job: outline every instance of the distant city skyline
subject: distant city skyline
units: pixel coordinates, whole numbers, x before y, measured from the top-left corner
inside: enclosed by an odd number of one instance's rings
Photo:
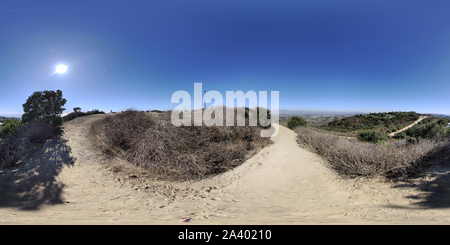
[[[279,91],[279,109],[350,112],[368,112],[410,111],[450,115],[450,1],[367,0],[363,1],[349,0],[257,1],[243,0],[217,1],[196,0],[188,1],[174,0],[160,1],[62,1],[2,0],[0,6],[0,116],[20,116],[23,112],[22,105],[33,92],[60,89],[67,100],[64,113],[71,113],[74,107],[81,107],[84,112],[95,109],[107,112],[135,108],[139,110],[165,110],[175,108],[178,104],[171,104],[171,95],[179,89],[193,94],[194,83],[202,83],[205,91],[215,90],[225,95],[226,91]]]

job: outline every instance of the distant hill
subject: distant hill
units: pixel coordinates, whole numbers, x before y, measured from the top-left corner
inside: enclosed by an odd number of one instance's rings
[[[355,133],[356,131],[371,130],[387,133],[393,132],[397,131],[419,119],[419,117],[424,115],[414,112],[386,112],[380,113],[359,114],[349,117],[347,117],[329,122],[328,124],[320,127],[319,128],[330,131],[338,132],[351,133]]]
[[[445,118],[450,118],[450,115],[440,114],[426,113],[423,114],[426,115],[438,117]]]
[[[349,116],[359,114],[368,114],[365,112],[352,112],[332,111],[318,111],[298,110],[292,110],[280,109],[279,111],[279,115],[288,115],[292,116],[297,115],[311,116],[328,115],[347,115]]]
[[[20,119],[20,117],[10,117],[0,116],[0,120],[15,119]]]

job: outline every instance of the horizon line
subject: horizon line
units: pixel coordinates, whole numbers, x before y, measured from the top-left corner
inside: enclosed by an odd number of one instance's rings
[[[376,110],[370,111],[356,110],[352,110],[320,109],[285,109],[281,108],[277,111],[281,112],[282,111],[286,111],[294,113],[297,112],[304,112],[319,113],[323,112],[332,113],[368,113],[366,114],[373,113],[377,113],[398,112],[409,112],[411,111],[393,110]],[[25,113],[0,113],[0,116],[5,117],[20,117]],[[415,112],[421,114],[433,114],[450,116],[450,113],[440,113],[426,112],[426,113],[414,111]],[[68,112],[70,113],[63,113],[60,115],[66,115],[71,113],[73,112]],[[105,113],[109,113],[110,112],[105,111]]]

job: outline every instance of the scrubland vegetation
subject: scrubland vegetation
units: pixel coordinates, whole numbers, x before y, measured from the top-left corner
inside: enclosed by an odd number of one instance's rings
[[[416,141],[418,142],[423,139],[433,140],[435,141],[440,140],[446,137],[450,134],[450,128],[445,127],[450,120],[432,118],[428,118],[406,130],[399,133],[394,136],[394,138],[399,139],[405,139],[411,142]]]
[[[9,166],[13,165],[23,158],[32,153],[40,145],[57,134],[58,128],[48,122],[36,121],[32,121],[27,123],[23,123],[18,120],[14,120],[8,119],[12,121],[5,123],[0,132],[0,166]]]
[[[363,176],[367,177],[380,176],[391,178],[403,178],[420,173],[434,164],[445,163],[450,161],[450,141],[446,139],[439,141],[432,141],[428,140],[417,143],[403,143],[377,144],[346,139],[317,132],[301,127],[299,127],[294,130],[298,135],[298,143],[307,149],[323,157],[333,169],[345,176]]]
[[[124,112],[108,116],[94,123],[91,129],[101,144],[104,151],[110,154],[116,155],[134,165],[148,170],[159,178],[177,180],[199,179],[226,171],[239,165],[259,148],[266,146],[270,143],[270,139],[259,136],[262,126],[248,126],[249,111],[245,109],[246,121],[246,126],[236,126],[237,120],[236,115],[234,126],[213,126],[209,127],[204,124],[200,126],[186,126],[175,127],[171,121],[171,112],[155,114],[141,112],[130,109]],[[192,125],[194,120],[194,115],[191,111]],[[226,118],[224,109],[223,120]]]
[[[382,133],[388,133],[397,131],[419,119],[420,114],[413,112],[390,112],[386,113],[379,113],[361,114],[332,121],[325,125],[318,127],[320,128],[329,131],[349,133],[356,134],[361,131],[374,131]]]
[[[358,133],[357,136],[358,140],[364,142],[368,142],[380,144],[385,144],[386,142],[389,138],[387,134],[370,130],[369,130]]]
[[[87,116],[97,114],[105,114],[105,112],[95,109],[91,111],[85,112],[80,112],[81,108],[77,107],[79,108],[74,108],[74,112],[71,113],[63,117],[63,121],[69,121],[75,118],[82,116]]]
[[[413,123],[420,115],[414,112],[397,113],[375,113],[368,115],[357,115],[353,117],[332,122],[326,126],[314,128],[297,127],[293,130],[298,134],[298,143],[303,147],[321,156],[331,167],[344,176],[363,176],[367,177],[382,176],[389,178],[403,178],[423,172],[427,168],[436,164],[450,162],[450,128],[444,128],[450,120],[431,117],[391,138],[386,133],[385,128],[395,126],[394,131],[404,128],[406,122]],[[329,134],[341,131],[342,136],[357,135],[356,139],[351,140]],[[356,128],[365,129],[361,131],[350,132]],[[358,123],[363,123],[363,126],[358,126]]]
[[[234,126],[226,126],[226,108],[223,112],[224,126],[185,126],[176,127],[171,122],[171,111],[142,112],[131,109],[124,112],[106,116],[92,124],[91,131],[104,152],[121,158],[136,166],[143,168],[153,173],[155,177],[173,180],[182,180],[199,179],[227,171],[239,165],[259,149],[271,143],[270,139],[260,136],[261,130],[269,127],[262,127],[258,119],[257,126],[249,126],[249,114],[251,109],[245,107],[245,126],[237,126],[237,109],[235,109]],[[357,115],[332,121],[322,126],[309,125],[307,121],[297,116],[289,117],[289,121],[284,119],[279,123],[292,129],[298,134],[298,143],[303,147],[321,156],[331,167],[344,176],[383,176],[389,178],[403,178],[420,173],[435,164],[450,162],[450,128],[444,127],[449,123],[450,119],[431,116],[412,127],[390,138],[386,133],[395,132],[416,121],[421,114],[413,112],[392,112],[388,113],[372,113],[368,115]],[[61,118],[62,108],[66,101],[62,97],[62,91],[34,92],[23,106],[25,113],[21,120],[12,119],[2,120],[4,124],[0,129],[0,166],[11,166],[30,154],[41,145],[58,134],[60,124],[78,117],[106,113],[96,110],[81,113],[81,108],[76,107],[73,112]],[[194,125],[194,112],[191,112],[192,125]],[[270,118],[270,111],[267,111],[267,118]]]
[[[23,105],[24,113],[21,120],[9,119],[4,121],[4,125],[0,128],[0,166],[10,166],[15,164],[22,159],[33,152],[39,146],[55,136],[59,130],[59,126],[63,121],[60,115],[65,109],[62,107],[66,103],[66,99],[62,98],[62,92],[58,90],[56,91],[46,91],[34,92]]]
[[[14,131],[21,125],[21,120],[15,119],[8,119],[4,121],[2,121],[3,125],[4,126],[0,127],[0,138],[4,138],[5,137]]]
[[[307,122],[301,117],[297,116],[293,116],[287,124],[288,128],[293,129],[299,126],[303,126],[305,127],[307,126]]]
[[[287,128],[287,122],[290,121],[293,116],[297,116],[303,118],[307,123],[310,126],[316,127],[326,125],[330,122],[341,119],[346,117],[348,116],[340,115],[325,115],[327,114],[321,115],[317,115],[313,114],[315,115],[280,115],[279,117],[280,121],[280,125],[286,124],[285,125]]]
[[[261,129],[265,128],[258,122],[258,126],[249,126],[249,114],[252,109],[244,108],[246,126],[237,126],[236,108],[235,111],[234,126],[188,126],[174,127],[171,120],[171,112],[154,111],[150,112],[138,111],[130,109],[124,112],[106,116],[92,125],[91,131],[97,138],[105,152],[118,156],[132,164],[146,169],[154,173],[156,177],[175,180],[199,179],[226,171],[241,164],[244,160],[254,154],[256,150],[270,144],[270,139],[260,136]],[[0,163],[2,167],[13,166],[34,152],[40,146],[48,140],[58,135],[59,127],[64,121],[68,121],[78,117],[105,113],[98,110],[81,112],[81,108],[75,107],[73,112],[60,118],[66,100],[62,98],[62,91],[55,91],[34,92],[23,106],[25,112],[21,120],[8,119],[0,129]],[[270,111],[263,109],[262,111],[270,118]],[[261,112],[257,107],[256,116]],[[224,125],[226,118],[224,107]],[[194,118],[192,113],[192,123]]]

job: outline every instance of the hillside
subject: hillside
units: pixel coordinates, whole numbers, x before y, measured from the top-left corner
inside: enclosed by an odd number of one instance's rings
[[[146,173],[131,167],[125,172],[113,171],[125,164],[122,160],[108,157],[96,147],[89,129],[93,123],[108,116],[99,114],[76,118],[63,124],[59,135],[48,142],[31,157],[12,167],[0,169],[0,194],[1,224],[187,224],[269,224],[390,224],[394,223],[411,224],[447,224],[449,219],[448,202],[450,194],[447,187],[449,182],[448,167],[444,166],[428,174],[406,182],[385,182],[378,180],[340,178],[312,153],[298,146],[297,134],[284,127],[279,127],[279,133],[273,139],[275,143],[266,147],[235,169],[217,176],[199,181],[169,182],[150,179]]]
[[[279,111],[279,115],[290,116],[300,116],[304,117],[313,116],[334,115],[345,116],[350,116],[358,114],[368,114],[364,112],[358,112],[340,111],[312,110],[292,110],[280,109]]]
[[[299,115],[307,121],[308,125],[313,126],[322,126],[327,124],[332,121],[342,119],[346,117],[353,116],[353,115],[330,114],[318,115],[312,115],[307,114],[303,115]],[[287,127],[287,122],[290,121],[291,117],[295,115],[280,115],[280,122],[281,124],[285,123]]]
[[[388,133],[395,132],[415,122],[422,115],[418,113],[414,112],[386,112],[384,113],[380,113],[360,114],[331,121],[327,124],[319,127],[320,129],[337,132],[351,133],[355,133],[359,131],[370,130],[379,132]]]
[[[0,121],[3,121],[9,119],[19,119],[21,118],[13,117],[0,116]]]
[[[437,117],[444,118],[449,118],[450,120],[450,115],[440,114],[426,113],[425,114],[425,115]]]

